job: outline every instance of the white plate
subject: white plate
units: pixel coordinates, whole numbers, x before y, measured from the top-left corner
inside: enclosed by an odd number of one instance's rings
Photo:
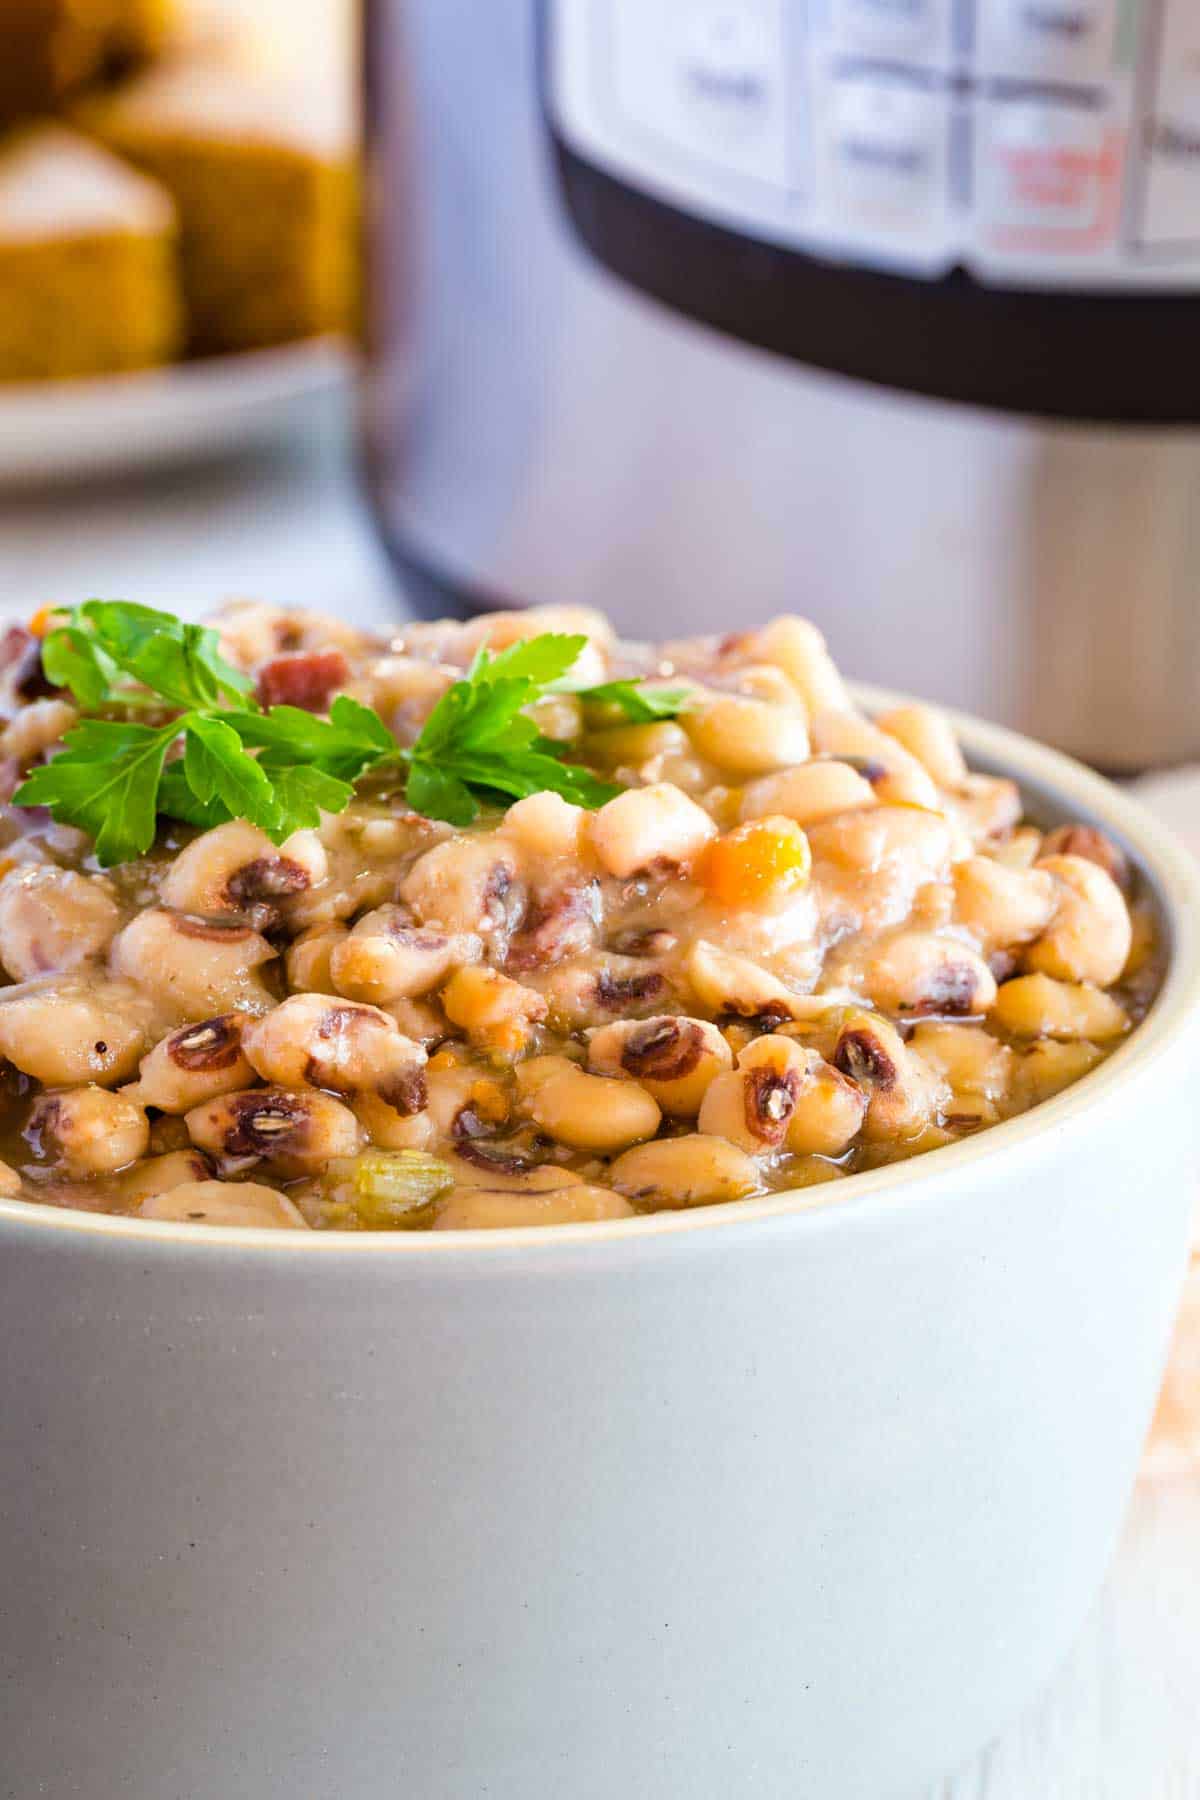
[[[130,471],[196,457],[227,453],[282,436],[299,424],[315,400],[350,381],[354,358],[344,341],[330,337],[265,350],[208,358],[153,371],[79,381],[0,385],[0,484],[51,483]]]

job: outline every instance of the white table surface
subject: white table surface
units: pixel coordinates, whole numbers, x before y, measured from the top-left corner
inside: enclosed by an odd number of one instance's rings
[[[0,611],[28,610],[48,600],[71,602],[99,593],[192,612],[234,594],[310,605],[366,620],[385,619],[401,602],[351,477],[345,412],[334,404],[315,419],[308,439],[281,455],[231,467],[169,472],[129,487],[0,495]],[[940,1787],[935,1800],[1200,1800],[1200,1475],[1137,1490],[1116,1562],[1084,1636],[1049,1691],[970,1768]]]

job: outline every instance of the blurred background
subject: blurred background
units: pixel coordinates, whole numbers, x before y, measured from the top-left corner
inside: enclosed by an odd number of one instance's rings
[[[1200,4],[1195,0],[433,0],[271,0],[0,0],[0,614],[104,594],[195,613],[239,594],[366,619],[552,601],[600,605],[636,636],[728,630],[788,609],[816,618],[850,672],[1009,722],[1124,777],[1154,774],[1146,796],[1200,847],[1200,614]],[[1138,1501],[1094,1629],[1049,1699],[954,1790],[955,1800],[1126,1799],[1200,1794],[1200,1263]]]

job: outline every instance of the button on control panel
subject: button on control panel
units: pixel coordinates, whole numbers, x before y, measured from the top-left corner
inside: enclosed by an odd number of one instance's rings
[[[960,264],[986,283],[1025,286],[1200,288],[1200,0],[546,0],[551,22],[550,107],[561,136],[622,180],[739,232],[818,256],[933,278]]]

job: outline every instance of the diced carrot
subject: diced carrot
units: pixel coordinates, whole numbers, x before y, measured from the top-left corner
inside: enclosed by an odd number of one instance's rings
[[[45,637],[52,628],[54,619],[63,609],[54,605],[47,604],[39,608],[30,620],[28,629],[34,637],[41,639]]]
[[[732,909],[754,906],[783,897],[806,886],[812,865],[808,839],[798,824],[788,818],[771,816],[746,823],[711,843],[705,850],[699,875],[712,899]]]

